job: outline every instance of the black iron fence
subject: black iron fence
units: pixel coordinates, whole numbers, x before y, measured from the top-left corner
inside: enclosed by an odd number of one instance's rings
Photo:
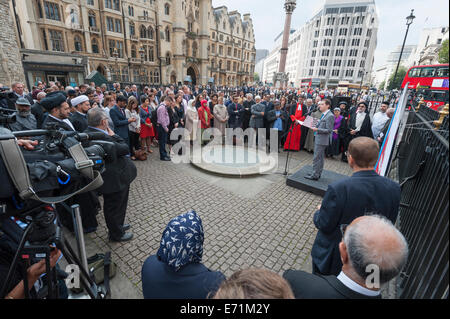
[[[398,227],[408,241],[410,252],[408,261],[397,281],[397,298],[448,298],[449,282],[449,167],[448,114],[437,131],[433,122],[439,118],[439,113],[423,106],[417,112],[413,111],[409,112],[406,126],[395,158],[392,165],[397,171],[399,181],[402,187],[402,195],[398,223]]]

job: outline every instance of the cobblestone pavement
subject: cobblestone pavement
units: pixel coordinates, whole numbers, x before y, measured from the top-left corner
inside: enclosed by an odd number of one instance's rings
[[[302,269],[308,259],[316,233],[312,218],[317,206],[321,201],[321,197],[287,186],[285,177],[280,173],[249,178],[228,178],[207,174],[188,164],[178,164],[160,161],[158,149],[154,147],[154,152],[146,162],[135,162],[138,170],[138,176],[131,186],[126,220],[130,223],[135,237],[132,241],[125,243],[108,243],[107,231],[102,212],[98,215],[99,227],[96,233],[89,234],[87,240],[93,240],[101,252],[111,250],[120,269],[136,287],[138,291],[142,291],[140,274],[142,265],[146,258],[157,251],[162,233],[170,219],[191,209],[195,210],[202,218],[205,236],[203,263],[212,270],[220,270],[228,277],[236,270],[251,267],[263,267],[281,274],[288,268]],[[312,155],[303,151],[290,154],[289,172],[292,174],[301,167],[312,163]],[[347,164],[335,159],[326,159],[325,168],[342,174],[351,175],[351,170]],[[286,153],[280,153],[279,162],[279,172],[284,172]],[[119,294],[112,298],[122,298]]]

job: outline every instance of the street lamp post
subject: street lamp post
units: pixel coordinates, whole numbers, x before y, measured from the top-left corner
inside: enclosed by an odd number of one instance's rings
[[[413,10],[412,8],[411,13],[407,18],[406,16],[407,23],[406,21],[407,28],[404,39],[400,54],[394,77],[393,79],[393,83],[396,83],[396,81],[398,70],[400,65],[403,52],[409,29],[410,26],[415,18],[414,14],[413,16],[414,8]]]
[[[117,48],[114,48],[113,51],[113,56],[115,60],[116,80],[116,81],[120,82],[121,81],[117,78],[119,78],[117,61],[118,59],[118,53]]]
[[[139,51],[141,58],[141,68],[139,73],[140,75],[141,85],[141,89],[143,92],[144,78],[144,59],[145,49],[141,46],[139,50]]]

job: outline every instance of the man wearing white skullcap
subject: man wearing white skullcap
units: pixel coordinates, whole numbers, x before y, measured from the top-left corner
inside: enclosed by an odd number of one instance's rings
[[[86,115],[90,108],[90,104],[89,99],[86,95],[81,95],[77,97],[72,99],[71,102],[72,106],[75,107],[76,111],[70,118],[70,120],[74,127],[77,132],[83,132],[87,129],[88,125]]]

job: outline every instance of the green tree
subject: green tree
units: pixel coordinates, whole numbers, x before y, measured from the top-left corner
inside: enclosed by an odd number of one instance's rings
[[[254,80],[255,82],[259,82],[260,80],[259,74],[258,73],[254,73]]]
[[[384,90],[385,85],[386,81],[385,80],[381,82],[378,88],[378,89],[383,90]]]
[[[397,76],[394,83],[394,80],[395,72],[391,74],[391,75],[388,81],[387,90],[400,89],[401,87],[401,85],[406,75],[407,71],[406,67],[400,66],[397,73]]]
[[[447,38],[442,44],[442,46],[439,52],[439,63],[444,64],[450,63],[449,62],[449,41]]]

